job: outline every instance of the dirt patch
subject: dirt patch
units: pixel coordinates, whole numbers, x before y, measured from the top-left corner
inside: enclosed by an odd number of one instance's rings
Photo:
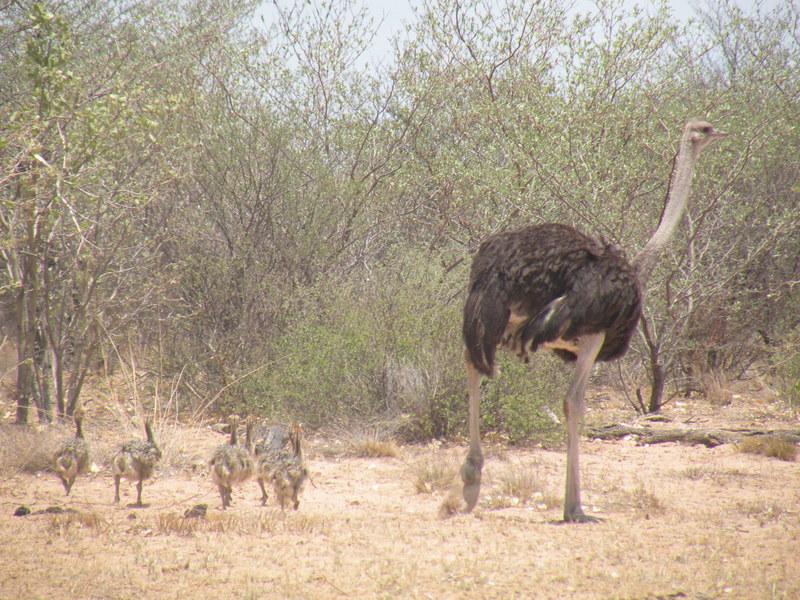
[[[418,493],[414,466],[419,461],[463,455],[465,448],[404,447],[397,458],[361,459],[328,457],[323,439],[309,442],[309,465],[314,484],[306,486],[299,511],[283,513],[273,505],[261,507],[255,481],[234,490],[234,506],[223,513],[215,488],[193,457],[183,468],[163,468],[144,489],[145,509],[125,506],[136,498],[133,486],[124,486],[122,506],[113,505],[113,481],[105,468],[78,480],[69,499],[53,474],[13,474],[0,481],[0,598],[131,599],[218,598],[484,598],[623,599],[800,598],[800,481],[799,464],[738,452],[729,444],[713,448],[667,444],[641,446],[630,439],[610,442],[583,440],[582,459],[585,510],[605,520],[598,525],[560,525],[565,458],[561,451],[488,447],[482,498],[474,514],[440,520],[437,513],[445,492]],[[737,404],[722,408],[688,402],[665,409],[673,425],[798,427],[797,420],[768,405]],[[180,431],[183,452],[194,457],[222,438],[201,429]],[[594,398],[588,420],[612,421],[629,414]],[[22,503],[35,511],[56,505],[78,511],[12,517]],[[529,481],[519,473],[533,473],[533,493],[515,496],[508,481]],[[201,502],[210,506],[204,519],[184,519],[184,512]]]

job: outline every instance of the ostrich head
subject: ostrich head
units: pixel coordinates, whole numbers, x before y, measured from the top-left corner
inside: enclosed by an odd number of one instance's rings
[[[684,137],[691,143],[695,153],[699,153],[705,147],[716,140],[723,138],[730,134],[717,130],[708,122],[692,119],[687,124],[685,128]]]
[[[632,262],[637,271],[642,289],[645,289],[651,274],[664,248],[674,235],[680,221],[685,213],[692,179],[698,157],[702,149],[716,140],[726,137],[727,133],[717,130],[708,122],[692,119],[686,124],[678,152],[675,159],[665,206],[659,226],[651,238],[637,255]]]

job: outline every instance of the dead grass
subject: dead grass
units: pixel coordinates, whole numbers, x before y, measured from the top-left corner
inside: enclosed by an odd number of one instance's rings
[[[800,546],[800,485],[795,464],[732,452],[730,445],[711,449],[673,444],[641,446],[632,441],[602,442],[583,440],[581,457],[584,509],[605,519],[596,525],[554,525],[561,517],[565,459],[563,451],[510,447],[486,457],[483,493],[473,514],[463,514],[457,501],[451,519],[439,519],[438,508],[454,480],[458,502],[458,470],[466,450],[465,444],[455,448],[403,446],[401,460],[309,456],[315,484],[307,486],[298,512],[260,506],[257,486],[251,482],[236,490],[234,507],[220,511],[217,492],[207,475],[190,469],[161,468],[145,490],[148,508],[112,504],[113,483],[105,469],[81,478],[68,499],[55,477],[16,471],[0,479],[0,598],[50,598],[55,590],[66,600],[97,598],[164,600],[202,595],[240,600],[391,598],[410,600],[438,598],[609,600],[746,599],[793,600],[800,597],[800,574],[795,565]],[[186,438],[175,446],[185,454],[203,454],[220,440],[218,435],[194,426],[176,434]],[[711,407],[699,416],[703,426],[719,426],[737,404]],[[109,446],[118,441],[118,424],[104,430],[95,424],[91,440]],[[664,411],[676,420],[698,419],[694,407],[675,403]],[[55,504],[78,513],[37,514],[37,509]],[[202,503],[209,505],[204,517],[186,518],[187,511]],[[771,429],[797,429],[796,421],[765,424]],[[19,518],[9,516],[22,503],[35,513]],[[725,425],[740,428],[752,415],[748,410],[742,420]],[[518,500],[494,503],[494,496]]]
[[[795,461],[798,453],[798,449],[797,444],[785,438],[775,435],[747,436],[736,444],[737,452],[755,454],[790,462]]]
[[[443,500],[439,508],[438,514],[441,519],[447,519],[463,511],[465,507],[465,503],[458,489],[454,486],[449,491]]]
[[[496,483],[491,494],[485,501],[488,506],[496,509],[519,506],[533,506],[541,510],[556,507],[562,502],[560,496],[553,491],[548,481],[542,474],[537,461],[525,463],[514,461],[504,467],[496,477]]]
[[[451,453],[444,453],[440,451],[430,452],[408,463],[408,470],[412,480],[413,486],[417,493],[428,494],[448,489],[458,477],[460,462],[459,458]]]
[[[638,481],[631,494],[631,505],[646,517],[648,518],[656,514],[661,514],[666,511],[666,507],[653,488],[652,484],[649,485],[642,481]]]
[[[780,520],[792,514],[784,505],[773,501],[760,501],[756,502],[741,502],[737,503],[737,509],[749,518],[754,519],[763,527],[768,522]]]
[[[181,514],[172,512],[159,514],[154,524],[142,523],[134,526],[130,532],[137,533],[152,531],[159,535],[193,536],[198,533],[209,532],[233,535],[252,535],[285,533],[324,534],[328,529],[328,524],[326,519],[299,513],[287,513],[274,508],[255,514],[239,514],[232,512],[210,512],[203,518],[187,518]]]
[[[95,511],[71,511],[58,514],[52,514],[48,515],[47,528],[51,533],[62,536],[70,534],[77,528],[85,528],[96,534],[102,533],[108,531],[111,526],[108,521]]]
[[[703,372],[698,378],[703,389],[706,400],[713,406],[729,406],[733,401],[734,396],[731,388],[732,384],[723,374],[716,372]]]
[[[53,465],[53,455],[61,438],[69,437],[66,431],[54,425],[40,430],[31,426],[0,425],[0,435],[3,441],[0,445],[0,472],[8,474],[18,472],[32,473],[51,470]]]
[[[710,465],[695,465],[681,470],[677,476],[694,481],[705,481],[718,486],[722,486],[745,479],[754,477],[754,475],[742,469],[722,469],[712,464]]]
[[[398,445],[391,437],[386,434],[376,430],[360,430],[349,434],[345,439],[348,455],[360,458],[397,458],[400,453]]]

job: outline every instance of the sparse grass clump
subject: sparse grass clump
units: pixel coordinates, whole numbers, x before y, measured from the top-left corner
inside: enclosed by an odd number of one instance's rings
[[[152,531],[160,535],[192,536],[199,532],[206,532],[242,535],[252,534],[297,533],[315,534],[324,533],[329,525],[325,519],[298,513],[285,513],[275,510],[261,511],[256,515],[210,512],[203,518],[187,518],[175,512],[159,514],[153,527],[145,523],[137,524],[130,533],[140,533]]]
[[[708,477],[711,471],[708,467],[702,466],[693,466],[684,469],[681,473],[683,477],[693,481],[700,481]]]
[[[665,508],[663,503],[656,494],[652,487],[646,487],[641,481],[632,493],[632,505],[639,511],[649,515],[656,514],[664,512]]]
[[[347,441],[348,450],[350,455],[359,458],[397,458],[399,454],[399,448],[396,442],[388,436],[376,431],[361,431],[351,435]]]
[[[503,470],[498,477],[498,490],[487,499],[487,506],[494,508],[504,508],[516,506],[527,506],[534,505],[538,508],[543,509],[550,508],[558,504],[559,500],[553,493],[549,492],[547,484],[540,474],[537,465],[515,463]]]
[[[756,436],[746,437],[736,444],[737,452],[755,454],[775,458],[790,462],[796,461],[798,450],[797,445],[792,441],[782,437],[773,435]]]
[[[445,519],[453,516],[464,509],[465,503],[459,493],[455,489],[451,489],[450,493],[445,498],[440,506],[439,513],[440,518]]]
[[[522,503],[526,503],[536,495],[542,493],[544,486],[542,481],[535,469],[525,465],[517,464],[505,470],[500,477],[501,489],[504,494],[518,498]]]
[[[64,535],[72,531],[77,528],[85,528],[90,530],[94,533],[101,533],[109,529],[109,523],[98,514],[94,512],[74,511],[66,511],[51,514],[49,515],[48,528],[51,532],[60,535]]]
[[[699,466],[692,466],[682,470],[678,475],[693,481],[708,481],[716,485],[723,486],[728,484],[733,481],[741,480],[745,478],[752,477],[752,475],[740,469],[721,469],[715,466],[697,465]]]
[[[778,520],[787,513],[786,508],[773,502],[741,502],[737,505],[740,512],[745,515],[756,520],[760,526],[764,526],[768,522]]]
[[[449,488],[453,481],[457,478],[460,464],[455,456],[441,453],[434,453],[421,458],[409,465],[409,469],[415,490],[419,493],[431,493]]]
[[[0,445],[0,472],[7,473],[21,472],[30,473],[52,470],[53,464],[53,454],[60,438],[66,437],[66,429],[62,435],[60,430],[50,429],[39,431],[31,427],[14,425],[2,425],[0,431],[3,441]]]

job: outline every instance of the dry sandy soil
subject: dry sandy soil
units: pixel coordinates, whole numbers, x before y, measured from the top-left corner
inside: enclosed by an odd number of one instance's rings
[[[216,491],[202,468],[202,459],[224,438],[206,427],[182,431],[179,442],[191,468],[163,469],[144,488],[145,509],[126,506],[136,498],[133,486],[125,485],[122,505],[113,505],[113,482],[105,466],[78,481],[69,499],[53,474],[8,473],[0,482],[0,599],[50,599],[321,598],[401,598],[704,599],[800,599],[800,464],[738,452],[731,443],[711,449],[668,444],[641,446],[634,440],[582,442],[582,467],[585,509],[605,520],[595,525],[559,525],[565,459],[562,451],[489,446],[482,499],[475,513],[441,520],[437,512],[446,492],[418,493],[415,485],[424,464],[457,465],[464,447],[401,447],[398,458],[346,458],[331,449],[331,441],[309,439],[309,464],[314,484],[305,489],[299,511],[283,513],[274,506],[260,507],[258,487],[253,481],[234,491],[234,507],[223,513]],[[669,427],[767,427],[798,430],[798,421],[772,405],[735,406],[722,407],[690,403],[668,407]],[[77,513],[11,516],[22,503],[35,511],[55,505],[75,509]],[[622,417],[622,411],[602,411],[602,401],[594,400],[587,420],[599,422]],[[209,505],[206,519],[184,519],[183,512],[201,502]],[[537,493],[515,496],[513,482],[519,487],[537,486]]]

